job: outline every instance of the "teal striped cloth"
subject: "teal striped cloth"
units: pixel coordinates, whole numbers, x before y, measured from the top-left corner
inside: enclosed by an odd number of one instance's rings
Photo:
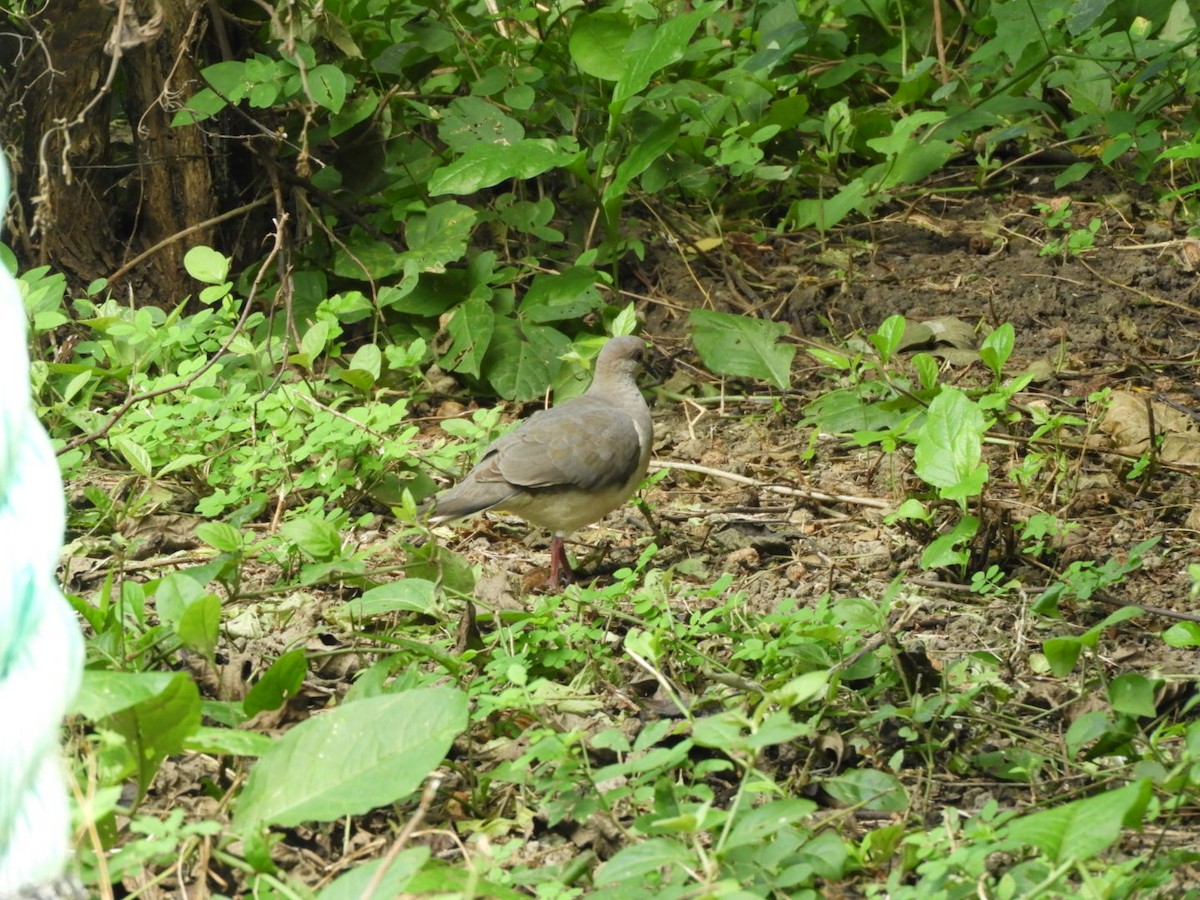
[[[25,310],[16,280],[0,264],[0,706],[4,719],[0,750],[0,899],[77,896],[79,890],[61,877],[69,857],[69,812],[59,740],[62,716],[79,683],[84,650],[78,625],[56,582],[55,573],[61,551],[65,518],[62,480],[48,437],[35,415],[31,402]],[[7,167],[0,156],[0,201],[9,197]]]

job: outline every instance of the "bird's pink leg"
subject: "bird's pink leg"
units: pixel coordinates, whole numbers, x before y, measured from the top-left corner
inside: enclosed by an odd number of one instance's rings
[[[571,567],[565,551],[563,538],[559,536],[552,536],[550,551],[550,577],[549,581],[551,588],[556,590],[572,578],[574,572]]]

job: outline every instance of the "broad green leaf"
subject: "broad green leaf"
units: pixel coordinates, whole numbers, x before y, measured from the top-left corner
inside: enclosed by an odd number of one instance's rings
[[[62,396],[64,402],[69,403],[78,393],[92,378],[95,373],[90,368],[86,371],[82,372],[72,378],[68,385],[63,389]],[[65,316],[58,316],[62,321],[57,324],[64,324],[67,320]],[[34,327],[37,328],[37,322]]]
[[[933,540],[922,554],[920,564],[923,569],[939,568],[964,565],[970,558],[965,546],[976,534],[981,523],[977,517],[966,515],[947,533]]]
[[[564,151],[553,141],[546,139],[524,139],[511,145],[477,144],[472,146],[458,159],[434,172],[429,179],[428,188],[430,196],[471,194],[509,179],[523,180],[535,177],[551,169],[567,167],[579,154]]]
[[[447,370],[468,374],[477,378],[481,376],[482,367],[495,330],[496,316],[484,295],[486,287],[466,299],[455,311],[447,324],[446,329],[453,342],[439,361],[440,365]]]
[[[420,871],[430,857],[432,851],[426,846],[414,846],[403,850],[394,856],[377,858],[357,866],[340,875],[317,894],[317,900],[359,900],[367,895],[369,885],[375,885],[374,896],[380,898],[404,897],[408,881]],[[387,868],[383,875],[376,881],[378,869],[386,864]]]
[[[906,810],[909,804],[907,793],[899,780],[889,773],[874,769],[847,770],[838,776],[822,780],[821,785],[834,798],[847,805],[860,806],[865,809],[880,812],[900,812]]]
[[[1108,848],[1120,838],[1124,829],[1141,827],[1146,809],[1152,795],[1152,782],[1147,778],[1115,790],[1108,790],[1087,798],[1066,803],[1053,808],[1022,817],[1008,824],[1006,831],[1009,838],[1035,847],[1057,864],[1064,864],[1071,860],[1088,861]]]
[[[185,101],[184,106],[175,113],[170,123],[172,128],[189,126],[205,120],[215,115],[227,106],[226,100],[211,88],[202,88]]]
[[[814,227],[823,233],[834,227],[852,212],[858,212],[865,215],[869,213],[882,196],[869,191],[867,181],[863,178],[857,178],[841,188],[834,196],[817,199],[806,199],[795,201],[789,210],[787,218],[789,227],[799,229]]]
[[[328,560],[337,555],[341,547],[341,537],[335,525],[328,521],[311,518],[286,521],[280,528],[280,535],[285,539],[294,543],[303,551],[317,560]]]
[[[479,144],[513,145],[525,138],[525,127],[517,120],[505,114],[493,103],[481,97],[467,96],[453,99],[438,123],[438,136],[452,151],[463,153],[473,146]]]
[[[136,776],[139,800],[148,788],[163,759],[181,750],[185,739],[194,733],[200,725],[200,698],[195,682],[185,673],[129,673],[109,671],[85,670],[80,691],[74,702],[73,711],[81,713],[94,722],[120,734],[124,739],[124,770]]]
[[[248,834],[270,825],[293,826],[305,821],[330,821],[347,815],[358,815],[409,797],[441,762],[455,739],[467,726],[467,697],[457,689],[445,687],[410,690],[402,693],[363,698],[309,718],[285,733],[252,769],[235,811],[233,829]]]
[[[568,47],[572,60],[584,73],[606,81],[618,81],[629,64],[624,49],[634,29],[622,12],[604,8],[596,12],[579,16],[573,23]]]
[[[333,614],[336,619],[358,622],[397,611],[426,613],[433,606],[435,591],[433,582],[418,578],[403,578],[368,590],[360,597],[335,607]]]
[[[603,305],[603,298],[595,285],[600,279],[599,273],[588,267],[574,266],[558,274],[539,274],[535,276],[519,307],[521,317],[533,322],[542,323],[579,318]]]
[[[172,682],[178,678],[188,676],[173,672],[150,672],[136,673],[86,669],[83,675],[80,688],[70,706],[69,713],[82,715],[91,721],[97,721],[126,710],[162,694],[170,689]]]
[[[168,474],[204,463],[211,462],[211,455],[196,453],[184,453],[175,456],[159,469],[156,477],[161,478]]]
[[[205,586],[199,583],[196,579],[181,571],[174,571],[163,577],[155,591],[155,607],[161,620],[173,627],[177,625],[188,605],[202,598],[206,593]]]
[[[665,119],[648,133],[638,137],[631,150],[618,165],[613,179],[603,192],[602,202],[607,206],[619,202],[624,197],[630,182],[644,172],[672,147],[678,137],[682,120],[682,116],[673,116]]]
[[[558,330],[542,326],[530,325],[518,329],[512,318],[497,318],[494,334],[485,359],[484,374],[500,396],[507,400],[529,401],[543,397],[561,363],[559,358],[570,350],[570,340]]]
[[[184,266],[188,273],[197,280],[207,284],[218,285],[224,283],[228,275],[230,264],[229,259],[222,254],[206,246],[194,246],[184,255]]]
[[[289,360],[307,369],[311,368],[313,363],[324,350],[330,338],[330,323],[322,319],[312,325],[301,338],[300,349],[299,353],[292,355]]]
[[[346,240],[344,247],[339,243],[334,252],[332,271],[337,276],[361,281],[386,278],[404,270],[407,254],[398,252],[390,243],[367,236],[359,231]]]
[[[979,494],[987,477],[987,465],[981,461],[983,434],[987,423],[978,405],[956,388],[944,387],[929,405],[924,424],[918,432],[914,454],[914,466],[918,475],[929,484],[939,489],[939,494],[946,499],[956,499],[965,509],[965,500]]]
[[[852,434],[860,432],[872,432],[889,431],[904,424],[905,416],[911,413],[875,402],[873,397],[863,395],[868,391],[863,384],[824,393],[805,407],[802,425],[815,425],[823,431],[835,434]]]
[[[595,881],[597,885],[605,885],[629,882],[631,891],[644,876],[675,865],[695,865],[695,857],[689,848],[673,840],[665,838],[653,838],[637,842],[620,851],[602,865],[596,872]]]
[[[153,466],[150,457],[144,448],[131,436],[124,434],[119,434],[110,439],[111,443],[121,454],[134,471],[148,478],[152,476]]]
[[[376,379],[380,376],[382,364],[382,353],[376,344],[366,344],[359,348],[351,359],[350,368],[366,372]]]
[[[1084,645],[1077,637],[1060,637],[1046,640],[1043,645],[1043,651],[1050,666],[1051,671],[1056,677],[1063,678],[1070,674],[1078,660]]]
[[[402,257],[406,265],[421,273],[443,273],[448,264],[463,260],[472,229],[478,218],[476,211],[455,201],[445,201],[429,208],[424,213],[411,215],[406,222],[405,235],[409,249]]]
[[[306,83],[310,97],[315,103],[336,113],[341,111],[349,91],[353,84],[353,80],[334,64],[323,64],[314,68],[307,73]]]
[[[195,528],[196,536],[202,541],[212,547],[223,552],[236,552],[242,549],[244,537],[240,530],[224,522],[203,522]]]
[[[1010,357],[1015,344],[1015,333],[1011,323],[1005,322],[990,333],[981,344],[979,351],[980,358],[999,379],[1002,375],[1002,370]]]
[[[247,717],[251,718],[262,711],[279,709],[286,701],[297,694],[301,688],[307,669],[307,659],[304,650],[296,649],[279,656],[257,682],[253,685],[243,701],[243,709]]]
[[[213,755],[229,755],[251,757],[259,757],[274,745],[274,738],[268,735],[242,729],[201,726],[183,741],[183,747],[188,751]]]
[[[218,642],[221,613],[221,599],[214,594],[208,593],[186,606],[176,626],[176,632],[182,644],[211,662],[214,658],[215,648]]]
[[[706,310],[693,309],[688,316],[695,346],[702,360],[709,369],[720,374],[763,379],[780,389],[787,389],[790,384],[791,364],[796,352],[795,347],[779,340],[790,331],[787,324]]]
[[[902,315],[891,315],[883,322],[876,333],[869,336],[869,340],[884,363],[888,363],[906,337],[908,324]]]
[[[646,25],[636,30],[624,47],[624,67],[613,93],[612,104],[619,105],[640,92],[648,85],[654,73],[681,60],[696,29],[703,20],[722,4],[716,3],[701,3],[693,12],[677,15],[658,25]]]
[[[211,87],[231,101],[236,103],[245,97],[249,87],[247,73],[247,62],[240,60],[230,60],[216,63],[208,66],[201,70],[201,74]]]
[[[692,736],[697,745],[712,748],[723,748],[727,750],[745,749],[749,723],[740,713],[729,711],[698,718],[693,725]]]
[[[757,807],[751,808],[738,815],[723,846],[726,851],[742,846],[768,841],[781,830],[796,827],[817,810],[817,804],[810,800],[793,798],[774,800]]]
[[[780,687],[772,690],[769,695],[771,702],[776,703],[788,709],[805,703],[825,693],[831,674],[829,670],[816,670],[799,675]]]
[[[1200,627],[1197,623],[1184,621],[1177,623],[1162,633],[1162,638],[1170,647],[1187,647],[1200,646]]]
[[[1115,678],[1108,686],[1108,696],[1110,705],[1115,712],[1138,717],[1153,717],[1158,713],[1155,699],[1158,683],[1138,673],[1126,673]]]

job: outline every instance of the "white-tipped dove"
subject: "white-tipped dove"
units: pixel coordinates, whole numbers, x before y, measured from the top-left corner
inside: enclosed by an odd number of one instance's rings
[[[587,392],[552,408],[537,412],[488,447],[479,462],[459,483],[434,497],[431,525],[459,519],[491,509],[508,511],[552,532],[550,586],[559,587],[561,576],[572,572],[563,547],[563,538],[584,525],[595,522],[628,499],[647,473],[652,446],[653,425],[650,412],[635,380],[645,345],[640,338],[626,336],[610,339],[598,355],[593,380]]]

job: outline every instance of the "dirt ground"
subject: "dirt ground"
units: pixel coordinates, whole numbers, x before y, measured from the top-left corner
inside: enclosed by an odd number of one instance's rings
[[[906,574],[903,618],[894,618],[895,636],[920,665],[939,670],[965,653],[986,649],[1003,660],[1020,704],[1043,710],[1065,705],[1068,718],[1083,709],[1027,664],[1045,629],[1028,605],[1054,573],[996,541],[987,560],[1022,582],[1021,590],[993,599],[972,593],[948,572],[923,571],[917,563],[930,537],[883,520],[901,499],[920,488],[908,454],[856,448],[800,424],[805,406],[840,382],[802,348],[809,346],[843,347],[847,337],[871,332],[893,313],[917,321],[958,318],[979,336],[1007,321],[1016,329],[1013,374],[1039,363],[1045,372],[1016,401],[1078,414],[1101,443],[1100,410],[1084,398],[1103,388],[1132,391],[1188,411],[1195,408],[1200,314],[1200,243],[1187,240],[1183,224],[1114,190],[1109,203],[1073,203],[1070,224],[1051,234],[1037,205],[1059,202],[1031,175],[995,200],[927,197],[919,205],[827,237],[775,234],[760,242],[735,231],[707,255],[685,254],[675,242],[657,241],[635,273],[646,332],[660,351],[655,407],[657,464],[672,470],[645,495],[661,547],[655,566],[673,566],[700,585],[730,571],[752,614],[772,612],[785,598],[882,596],[897,574]],[[1197,470],[1185,464],[1159,467],[1148,479],[1128,480],[1129,461],[1097,445],[1071,454],[1073,476],[1060,485],[1022,488],[1004,477],[1023,452],[1020,445],[988,445],[988,507],[1008,523],[1039,509],[1079,523],[1053,562],[1059,570],[1074,559],[1122,558],[1140,540],[1162,538],[1110,601],[1064,610],[1067,620],[1086,628],[1123,601],[1160,610],[1107,634],[1102,663],[1113,673],[1138,671],[1183,687],[1200,674],[1195,652],[1170,648],[1156,635],[1193,607],[1186,570],[1196,538]],[[687,339],[687,311],[698,306],[788,322],[799,348],[789,392],[766,392],[760,384],[722,380],[705,370]],[[454,549],[483,566],[485,599],[519,604],[533,569],[546,564],[546,539],[519,525],[484,521],[458,531]],[[587,545],[612,545],[599,571],[630,564],[651,537],[644,518],[628,507],[576,537]],[[930,807],[977,808],[984,798],[1026,788],[946,778],[931,787]],[[287,631],[248,644],[226,668],[244,674],[248,659],[271,655],[318,620],[300,613]],[[200,776],[193,762],[165,764],[155,794],[168,807],[190,794]],[[1095,248],[1073,258],[1039,255],[1043,245],[1069,228],[1085,228],[1098,217]],[[333,656],[309,689],[343,690],[358,663],[355,656]],[[325,853],[320,835],[307,835],[288,866],[317,873]],[[984,368],[945,363],[943,379],[978,384]],[[844,499],[812,499],[813,490]],[[717,470],[707,475],[675,464]]]

